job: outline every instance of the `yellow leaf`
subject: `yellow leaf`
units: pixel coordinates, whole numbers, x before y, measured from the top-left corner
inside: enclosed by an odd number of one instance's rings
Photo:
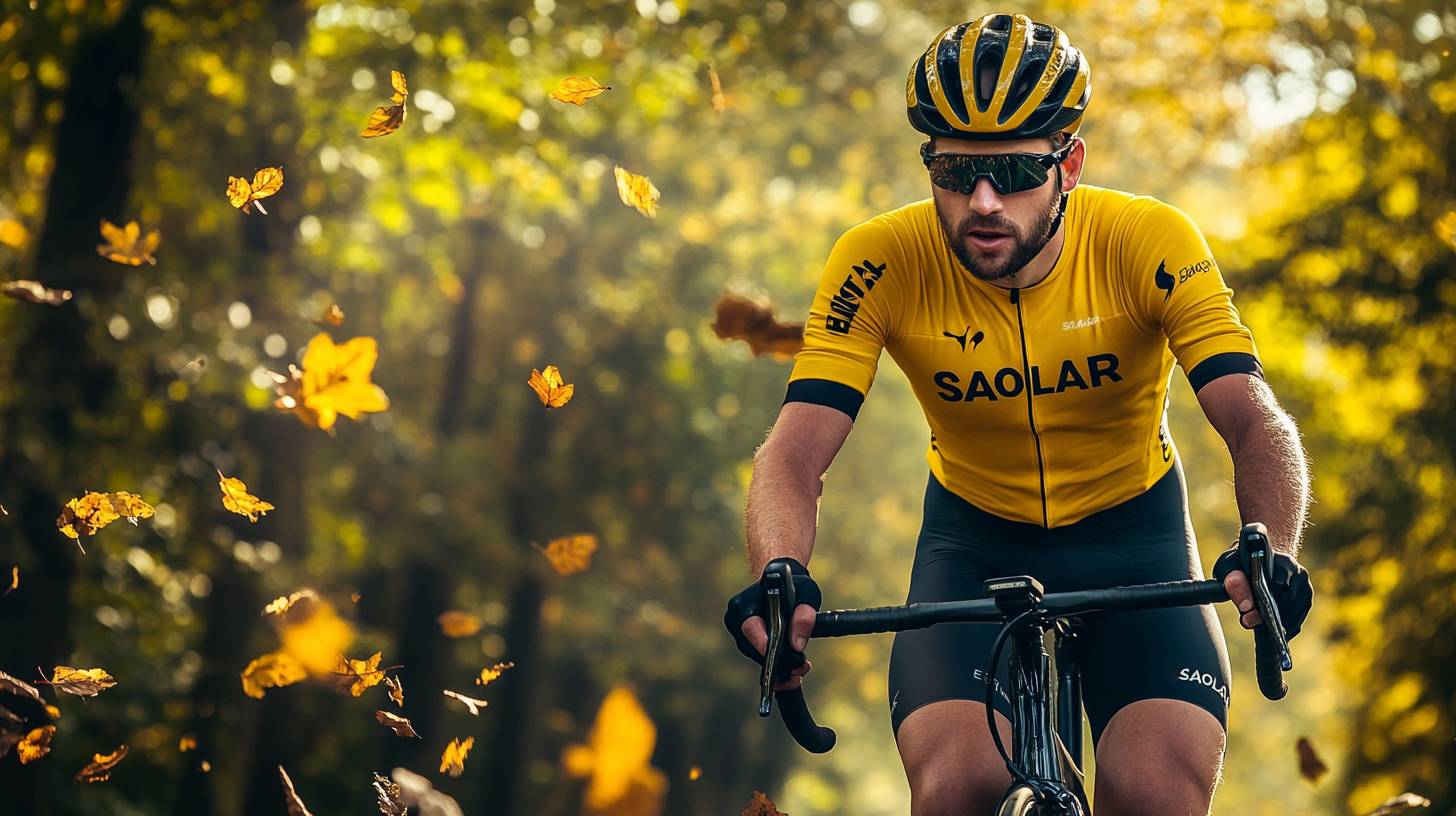
[[[288,686],[307,678],[307,672],[302,664],[295,658],[285,652],[280,651],[266,654],[252,660],[240,675],[244,693],[249,696],[260,699],[264,696],[264,689]]]
[[[195,737],[191,735],[184,735],[179,740],[179,752],[185,752],[197,749],[197,741]]]
[[[28,241],[29,233],[25,226],[20,222],[9,219],[0,219],[0,244],[7,245],[15,249],[22,249]]]
[[[268,213],[259,200],[273,195],[280,190],[284,182],[284,170],[280,167],[267,167],[257,170],[251,183],[245,178],[229,176],[227,195],[230,204],[245,213],[250,213],[255,206],[264,216]]]
[[[397,736],[419,738],[408,719],[384,710],[376,710],[375,715],[377,722],[391,729]]]
[[[274,404],[280,409],[292,411],[305,423],[324,430],[332,429],[339,414],[356,420],[364,413],[382,412],[388,408],[389,401],[383,390],[370,381],[378,355],[376,341],[371,337],[357,337],[337,346],[327,333],[319,333],[309,343],[304,354],[302,372],[290,366],[290,378],[274,375],[280,397]]]
[[[1437,219],[1434,225],[1436,233],[1452,250],[1456,252],[1456,210],[1449,210]]]
[[[352,626],[338,615],[332,604],[320,598],[305,607],[296,606],[284,614],[280,637],[282,650],[301,664],[307,673],[316,677],[332,679],[341,655],[352,644],[354,637]]]
[[[129,747],[124,744],[110,754],[94,754],[92,762],[87,765],[75,775],[75,782],[97,783],[106,781],[110,778],[111,770],[129,753]]]
[[[0,283],[0,293],[17,300],[22,300],[44,305],[59,306],[73,298],[71,291],[62,289],[50,289],[35,281],[27,280],[15,280]]]
[[[368,138],[386,135],[399,129],[405,120],[407,115],[405,103],[409,94],[406,78],[402,72],[393,69],[390,74],[392,93],[391,99],[394,104],[387,106],[379,106],[372,113],[365,127],[361,132],[361,136]]]
[[[619,197],[623,203],[636,209],[649,218],[656,218],[657,204],[661,193],[647,176],[634,174],[619,166],[614,166],[614,173]]]
[[[401,681],[396,677],[385,677],[384,684],[388,691],[388,696],[397,706],[402,708],[404,700],[404,695]]]
[[[50,752],[52,738],[58,728],[53,725],[48,725],[31,730],[17,745],[18,756],[21,764],[28,764],[44,756]]]
[[[283,767],[279,764],[278,768],[281,778],[285,794],[285,805],[288,816],[313,816],[299,796],[290,778]]]
[[[98,245],[96,250],[100,256],[118,263],[135,266],[145,263],[155,265],[156,260],[153,254],[159,245],[161,234],[159,230],[152,230],[143,235],[137,222],[132,220],[123,228],[119,228],[104,219],[100,223],[100,233],[107,243]]]
[[[552,99],[566,103],[582,106],[590,99],[612,88],[609,86],[604,86],[591,77],[572,75],[561,80],[556,87],[549,95]]]
[[[304,588],[294,592],[287,596],[280,596],[268,604],[262,612],[266,615],[280,616],[292,623],[300,623],[316,611],[315,604],[324,602],[312,588]]]
[[[789,816],[780,812],[772,801],[763,792],[755,791],[749,804],[742,812],[741,816]]]
[[[648,803],[659,801],[666,788],[666,780],[650,763],[656,736],[655,726],[630,690],[624,686],[617,686],[608,693],[597,714],[585,745],[571,746],[563,755],[563,764],[578,776],[589,776],[584,802],[588,813],[597,813],[618,805],[630,797]],[[656,812],[645,807],[643,812]]]
[[[224,508],[238,515],[247,516],[251,522],[256,522],[259,516],[275,508],[272,504],[250,494],[246,486],[241,480],[234,477],[226,477],[218,469],[219,482],[222,495],[222,501]]]
[[[354,660],[339,655],[330,681],[336,691],[358,697],[367,689],[380,683],[384,677],[384,672],[378,668],[383,653],[377,652],[365,660]]]
[[[548,409],[561,407],[568,403],[574,394],[574,384],[565,384],[558,368],[554,365],[548,365],[543,373],[533,368],[528,383],[540,400]]]
[[[488,706],[488,702],[484,700],[469,697],[454,691],[448,690],[443,690],[443,694],[449,698],[462,702],[469,710],[471,716],[478,716],[480,708]]]
[[[458,610],[450,610],[438,616],[437,621],[444,635],[451,638],[467,637],[475,634],[482,628],[482,621],[477,615]]]
[[[447,773],[452,777],[459,777],[463,772],[463,766],[467,756],[473,745],[474,741],[473,737],[468,737],[462,742],[457,739],[452,739],[443,752],[439,771]]]
[[[514,667],[514,662],[502,662],[481,670],[480,675],[475,681],[475,684],[485,686],[502,676],[504,672]]]
[[[88,492],[83,496],[69,501],[55,523],[64,535],[79,540],[82,535],[92,535],[116,520],[124,518],[134,524],[138,519],[151,517],[154,513],[153,508],[139,497],[124,491],[113,493]]]
[[[556,572],[561,575],[569,575],[581,572],[590,566],[591,557],[598,547],[597,537],[592,534],[576,534],[550,540],[544,548],[533,544],[547,559]]]
[[[709,62],[708,69],[708,75],[711,87],[711,105],[714,111],[720,115],[726,110],[726,98],[723,92],[720,79],[713,64]]]
[[[695,765],[690,768],[689,773],[689,781],[695,781],[701,778],[702,772],[700,767]]]
[[[101,668],[81,669],[58,665],[54,669],[48,684],[60,691],[83,697],[95,697],[101,692],[116,685],[116,680],[107,672]]]

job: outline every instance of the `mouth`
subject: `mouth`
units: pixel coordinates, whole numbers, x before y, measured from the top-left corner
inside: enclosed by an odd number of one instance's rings
[[[1005,247],[1011,242],[1012,236],[1007,233],[989,230],[978,230],[968,230],[965,234],[966,241],[974,248],[981,251],[994,251]]]

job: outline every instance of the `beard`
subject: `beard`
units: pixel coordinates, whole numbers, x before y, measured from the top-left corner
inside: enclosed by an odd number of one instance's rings
[[[1024,230],[1008,218],[998,215],[984,216],[969,214],[953,227],[942,208],[939,200],[935,199],[936,212],[948,243],[962,266],[976,278],[990,282],[1013,276],[1042,251],[1051,238],[1052,224],[1059,209],[1058,196],[1054,193],[1049,202]],[[1012,240],[1012,246],[993,255],[974,256],[967,240],[969,232],[980,230],[1006,233]]]

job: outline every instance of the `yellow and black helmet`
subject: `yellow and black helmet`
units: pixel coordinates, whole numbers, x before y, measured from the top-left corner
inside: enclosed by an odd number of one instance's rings
[[[911,68],[907,82],[907,111],[911,124],[924,134],[949,138],[1003,140],[1047,137],[1059,132],[1076,133],[1092,93],[1088,61],[1061,30],[1019,14],[993,14],[943,30]]]

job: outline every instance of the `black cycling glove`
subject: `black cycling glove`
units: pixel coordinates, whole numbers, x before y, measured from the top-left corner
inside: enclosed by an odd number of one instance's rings
[[[1269,585],[1288,639],[1293,639],[1298,633],[1312,606],[1313,589],[1309,573],[1291,556],[1278,552],[1272,553]],[[1221,584],[1229,573],[1245,569],[1241,562],[1238,543],[1218,556],[1214,564],[1212,574]]]
[[[756,582],[729,599],[724,617],[724,625],[732,636],[740,652],[761,666],[765,658],[742,633],[743,623],[753,616],[764,617],[763,602],[760,584]],[[821,591],[810,575],[806,566],[791,557],[772,559],[769,564],[782,562],[788,564],[792,576],[797,604],[806,604],[818,611],[822,602]]]

